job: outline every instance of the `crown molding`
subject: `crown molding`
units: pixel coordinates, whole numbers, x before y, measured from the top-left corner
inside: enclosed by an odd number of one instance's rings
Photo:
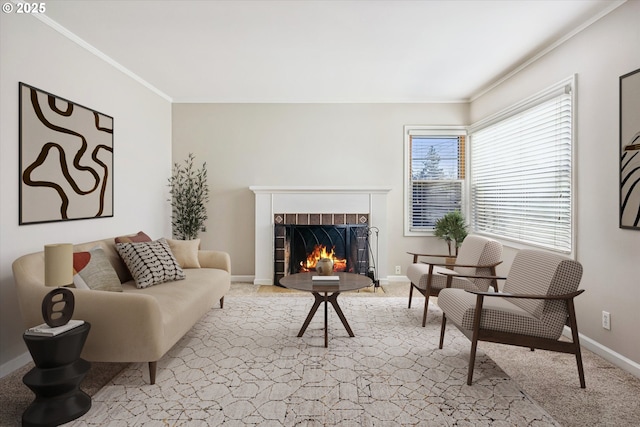
[[[628,0],[617,0],[612,2],[609,6],[580,25],[541,50],[519,65],[478,92],[470,98],[470,102],[473,102],[503,83],[529,66],[537,61],[541,58],[566,42],[570,39],[619,7]]]
[[[173,104],[173,99],[168,95],[157,88],[103,52],[93,46],[61,25],[44,14],[30,14],[54,30],[66,37],[70,40],[115,68],[153,92]],[[12,0],[13,3],[25,3],[22,1]]]

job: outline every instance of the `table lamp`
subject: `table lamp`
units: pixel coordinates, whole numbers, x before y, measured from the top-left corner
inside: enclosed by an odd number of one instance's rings
[[[70,243],[60,243],[56,244],[48,244],[44,246],[45,268],[45,285],[55,287],[67,286],[73,284],[73,245]]]
[[[52,327],[56,327],[64,325],[70,320],[74,310],[74,296],[72,292],[64,287],[73,284],[73,245],[69,243],[61,243],[57,244],[49,244],[44,246],[45,268],[45,285],[58,288],[48,293],[45,297],[42,304],[42,314],[46,324]]]

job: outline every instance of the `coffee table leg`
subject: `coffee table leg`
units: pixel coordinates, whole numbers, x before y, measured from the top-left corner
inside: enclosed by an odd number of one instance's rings
[[[329,347],[328,346],[328,307],[327,300],[328,300],[327,296],[327,292],[325,292],[324,295],[324,325],[324,336],[325,348]]]
[[[331,303],[343,324],[350,337],[354,337],[355,336],[346,319],[339,305],[338,306],[337,297],[338,297],[340,293],[336,292],[329,297],[329,302],[332,302]]]
[[[298,334],[297,337],[302,337],[307,328],[322,302],[324,302],[324,337],[325,347],[328,347],[328,303],[330,302],[337,314],[350,337],[354,337],[355,336],[342,311],[337,301],[340,291],[327,296],[327,292],[324,292],[324,296],[317,292],[313,292],[315,300],[313,305]]]
[[[315,297],[315,301],[304,323],[297,336],[298,337],[302,337],[307,328],[315,314],[323,299],[321,295],[317,293],[313,293],[314,297]]]

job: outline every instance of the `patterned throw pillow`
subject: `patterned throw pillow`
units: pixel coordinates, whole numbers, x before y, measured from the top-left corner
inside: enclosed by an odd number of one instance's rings
[[[96,247],[87,252],[77,252],[73,253],[73,267],[74,271],[73,282],[75,287],[79,289],[87,289],[119,292],[123,291],[118,275],[109,261],[102,248]]]
[[[155,241],[135,243],[116,243],[116,249],[131,273],[136,283],[137,288],[145,288],[157,284],[169,281],[185,279],[185,274],[174,257],[165,238],[162,238]]]
[[[186,240],[180,240],[166,239],[174,256],[182,268],[200,268],[198,256],[198,249],[200,245],[200,239]]]

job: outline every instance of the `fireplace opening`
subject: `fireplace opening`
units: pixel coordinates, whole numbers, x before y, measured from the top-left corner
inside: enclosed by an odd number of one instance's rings
[[[325,257],[332,258],[334,262],[334,271],[361,274],[369,274],[369,260],[368,243],[369,229],[367,225],[357,224],[323,225],[275,224],[275,252],[274,284],[279,284],[279,279],[287,275],[303,272],[314,272],[316,263],[321,258]]]

